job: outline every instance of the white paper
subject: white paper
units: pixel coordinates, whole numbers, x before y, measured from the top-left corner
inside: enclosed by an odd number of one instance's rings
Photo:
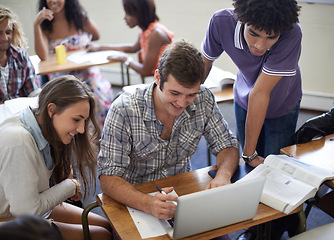
[[[108,62],[107,57],[111,55],[115,55],[120,54],[120,52],[111,50],[107,51],[103,51],[91,52],[82,51],[78,52],[68,55],[67,60],[71,61],[75,63],[80,64],[86,62],[92,62],[97,64],[101,63],[105,63]]]
[[[152,215],[136,209],[127,206],[127,208],[133,220],[142,239],[151,238],[151,237],[155,237],[167,234],[167,233],[160,220]],[[176,192],[174,191],[168,194],[176,195],[177,196]],[[148,194],[154,196],[157,192],[156,192]]]
[[[16,115],[24,109],[29,106],[33,107],[34,108],[38,106],[38,97],[21,97],[17,98],[5,101],[4,103],[6,111],[6,117],[8,117]]]
[[[30,106],[34,108],[38,106],[38,97],[20,97],[18,98],[13,99],[9,100],[6,100],[3,105],[2,103],[0,106],[0,123],[7,119],[7,118],[18,115],[22,110],[29,106]]]

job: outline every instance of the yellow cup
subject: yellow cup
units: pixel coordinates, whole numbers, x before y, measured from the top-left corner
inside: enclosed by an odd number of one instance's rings
[[[56,49],[57,62],[58,64],[62,64],[66,63],[66,50],[64,45],[58,45],[60,46],[56,46],[55,51]]]

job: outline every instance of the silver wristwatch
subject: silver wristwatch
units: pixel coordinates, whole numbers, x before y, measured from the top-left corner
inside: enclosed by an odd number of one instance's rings
[[[246,156],[243,154],[242,153],[242,157],[246,163],[248,163],[252,161],[257,157],[258,157],[258,154],[256,150],[255,151],[251,156]]]

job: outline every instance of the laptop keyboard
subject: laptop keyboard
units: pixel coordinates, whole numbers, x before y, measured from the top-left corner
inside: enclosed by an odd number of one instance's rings
[[[171,226],[172,227],[174,227],[174,218],[169,219],[167,220],[168,222]]]

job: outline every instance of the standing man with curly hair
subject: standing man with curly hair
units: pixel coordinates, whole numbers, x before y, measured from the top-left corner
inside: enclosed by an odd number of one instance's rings
[[[234,100],[238,137],[243,150],[242,158],[251,166],[255,167],[264,161],[264,158],[270,154],[280,154],[280,148],[293,144],[293,137],[296,127],[302,94],[301,83],[301,75],[298,63],[300,58],[302,33],[298,18],[300,7],[295,0],[234,0],[234,9],[227,9],[216,12],[212,17],[202,47],[202,52],[206,67],[206,74],[208,74],[214,61],[225,51],[239,69],[234,86]],[[281,233],[277,233],[279,240],[284,230],[280,230]]]

